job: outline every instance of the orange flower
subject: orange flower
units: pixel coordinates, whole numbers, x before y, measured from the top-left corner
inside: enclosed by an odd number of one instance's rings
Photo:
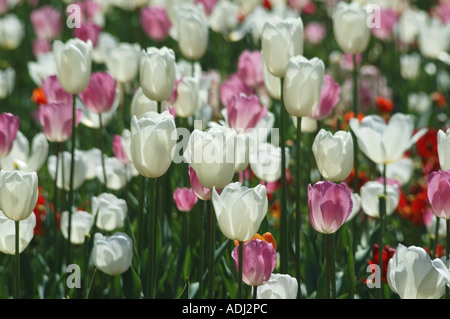
[[[267,232],[262,235],[256,234],[249,240],[249,241],[251,240],[258,239],[266,242],[267,243],[272,244],[272,245],[276,252],[277,248],[277,246],[276,242],[274,238],[270,232]],[[235,240],[234,241],[235,246],[237,246],[239,245],[239,241]],[[248,241],[245,241],[244,244],[248,242]]]
[[[376,99],[377,107],[378,105],[378,110],[382,113],[389,113],[393,110],[394,106],[393,102],[389,99],[382,96],[378,96]]]
[[[351,120],[350,119],[355,117],[354,113],[353,111],[349,111],[345,113],[344,117],[347,123]],[[363,113],[359,113],[358,112],[357,117],[359,121],[360,122],[361,122],[365,115]]]
[[[46,96],[45,95],[44,91],[40,88],[36,88],[35,90],[34,88],[31,98],[31,100],[35,103],[39,105],[40,104],[47,104]]]
[[[431,94],[431,98],[436,105],[441,108],[444,108],[446,105],[446,101],[445,97],[442,93],[438,92],[434,92]]]

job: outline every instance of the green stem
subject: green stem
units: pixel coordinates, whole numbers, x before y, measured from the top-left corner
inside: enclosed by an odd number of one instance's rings
[[[140,176],[141,180],[141,189],[139,205],[139,209],[137,219],[137,224],[138,230],[137,228],[138,235],[137,233],[138,240],[137,245],[138,243],[138,250],[141,256],[143,256],[144,248],[144,211],[146,194],[147,180],[144,176]]]
[[[253,287],[252,291],[253,289],[253,293],[252,296],[253,294],[253,299],[256,300],[257,298],[257,290],[258,286],[253,286]]]
[[[53,200],[53,216],[52,220],[54,229],[53,234],[53,242],[55,250],[55,271],[58,272],[60,268],[59,261],[59,246],[60,248],[58,237],[57,212],[58,214],[58,188],[57,184],[59,167],[60,155],[62,144],[58,142],[54,144],[55,147],[56,165],[54,182],[53,189],[54,187]],[[62,158],[62,153],[61,156]]]
[[[208,252],[208,299],[214,299],[214,264],[215,242],[215,217],[212,211],[211,199],[206,202],[207,206],[207,222],[209,227],[208,232],[208,245],[209,243]]]
[[[157,109],[158,113],[160,113],[161,115],[162,111],[162,101],[157,101]]]
[[[15,221],[15,276],[14,295],[14,299],[20,299],[20,262],[19,243],[19,238],[20,240],[19,231],[19,221]]]
[[[379,208],[380,230],[379,242],[378,259],[378,264],[382,275],[383,273],[383,258],[382,258],[384,246],[384,240],[385,216],[387,209],[387,191],[386,168],[386,164],[383,164],[383,171],[382,175],[383,181],[383,195],[379,197]],[[383,287],[379,290],[380,292],[380,299],[384,298],[383,297]]]
[[[238,264],[238,292],[237,297],[238,299],[242,299],[242,291],[243,287],[242,283],[243,283],[242,279],[243,273],[242,266],[243,268],[243,242],[241,241],[239,241],[238,251],[239,255]]]
[[[76,126],[75,124],[76,120],[75,115],[76,117],[76,95],[73,95],[72,119],[72,125],[71,148],[71,163],[69,187],[68,213],[69,214],[68,229],[68,233],[66,263],[67,265],[71,264],[71,244],[72,222],[72,209],[74,198],[74,191],[73,187],[74,183],[74,177],[75,155],[76,133]]]
[[[300,262],[300,241],[301,219],[301,201],[302,189],[300,173],[301,167],[301,121],[302,117],[297,117],[297,128],[296,135],[297,133],[296,144],[296,184],[299,194],[297,194],[296,199],[295,227],[295,237],[296,267],[296,271],[298,286],[298,295],[301,299],[301,285]]]
[[[204,238],[204,231],[203,233],[205,223],[204,222],[204,212],[203,205],[204,207],[204,202],[202,199],[201,203],[200,216],[200,230],[201,230],[199,235],[200,239],[199,263],[199,295],[202,300],[204,293],[203,275],[204,273],[204,251],[205,247]]]
[[[156,238],[156,216],[155,205],[156,199],[155,195],[156,183],[156,178],[150,178],[149,189],[148,214],[148,234],[149,240],[148,255],[149,253],[148,262],[147,287],[147,298],[154,298],[155,294],[155,284],[156,276],[155,271],[156,263],[155,265],[156,249],[156,244],[155,240]]]
[[[336,289],[335,268],[335,233],[331,233],[333,234],[326,234],[326,239],[327,259],[328,257],[327,264],[328,272],[329,284],[328,289],[330,289],[331,293],[330,292],[331,299],[336,299]]]
[[[326,298],[330,300],[331,294],[331,288],[330,290],[331,284],[331,251],[330,242],[328,234],[324,234],[325,238],[325,251],[326,255],[325,259],[326,267]]]
[[[103,114],[99,113],[99,126],[100,140],[101,160],[103,176],[104,181],[104,185],[103,190],[105,191],[107,187],[107,179],[106,175],[105,156],[103,134],[103,130],[102,115]]]
[[[280,273],[288,273],[288,240],[287,217],[287,192],[286,169],[286,156],[285,149],[286,145],[285,136],[285,123],[286,111],[284,105],[283,89],[284,83],[284,78],[281,78],[280,81],[280,116],[280,132],[281,154],[281,187],[280,210],[281,208],[280,217]]]

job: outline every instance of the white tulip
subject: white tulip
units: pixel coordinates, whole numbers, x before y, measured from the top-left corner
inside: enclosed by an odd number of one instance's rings
[[[71,236],[70,240],[72,244],[76,245],[80,245],[84,243],[86,236],[88,236],[92,227],[94,223],[94,216],[86,211],[73,209],[71,216]],[[65,211],[61,213],[60,226],[61,233],[65,239],[68,239],[69,217],[69,211]]]
[[[387,278],[388,284],[392,291],[399,295],[401,299],[438,299],[442,297],[445,291],[446,278],[443,274],[448,277],[448,268],[444,263],[442,259],[436,258],[432,260],[424,249],[420,247],[412,246],[407,247],[399,243],[396,249],[395,253],[389,261],[387,272]]]
[[[268,282],[262,285],[258,286],[257,293],[257,299],[296,299],[298,292],[298,283],[296,278],[286,274],[272,273],[272,274]]]
[[[399,160],[408,149],[414,144],[427,132],[427,128],[422,128],[413,135],[414,129],[414,118],[412,115],[400,113],[394,113],[387,124],[380,115],[369,115],[364,117],[360,123],[358,119],[354,118],[350,119],[350,127],[356,136],[358,145],[360,149],[369,159],[378,164],[385,164]]]
[[[29,142],[25,135],[22,132],[18,131],[11,150],[8,155],[0,159],[0,165],[3,169],[11,171],[17,169],[23,171],[30,172],[39,171],[47,159],[49,147],[48,141],[46,137],[43,133],[38,133],[32,140],[31,151],[30,149]]]
[[[38,177],[36,172],[8,171],[2,169],[0,172],[0,208],[7,217],[15,221],[23,220],[27,218],[32,214],[37,202],[38,196]]]
[[[117,197],[113,194],[109,193],[102,193],[97,196],[93,196],[91,199],[91,205],[92,213],[97,220],[96,225],[99,229],[107,231],[112,231],[118,228],[123,227],[126,216],[128,211],[127,204],[125,200]]]
[[[11,94],[14,88],[16,74],[14,69],[10,67],[8,67],[4,70],[0,70],[0,99],[1,99],[5,98]]]
[[[162,176],[168,169],[172,162],[176,143],[176,128],[174,118],[167,110],[162,113],[150,112],[144,114],[144,116],[139,120],[134,116],[131,121],[131,143],[130,147],[131,159],[137,171],[142,175],[149,178],[156,178]]]
[[[131,114],[131,118],[136,115],[137,120],[141,119],[145,113],[150,112],[158,112],[158,107],[157,102],[148,98],[143,92],[142,88],[140,86],[135,92],[132,99],[130,112]]]
[[[325,180],[334,181],[336,182],[345,180],[350,174],[353,168],[353,140],[350,132],[340,131],[336,132],[333,136],[331,132],[321,129],[316,136],[313,143],[312,150],[319,171]]]
[[[14,220],[7,218],[0,209],[0,251],[3,253],[13,255],[15,254],[15,241],[16,235],[15,228],[15,224]],[[30,216],[23,220],[19,221],[19,253],[22,253],[32,240],[34,236],[34,229],[36,225],[36,217],[33,212]]]
[[[251,169],[258,178],[266,182],[275,182],[281,178],[281,148],[273,145],[269,143],[262,143],[252,152],[251,152],[249,157]],[[286,169],[288,168],[290,157],[288,148],[285,149],[286,155]]]
[[[156,101],[163,101],[168,99],[171,95],[174,87],[176,71],[175,54],[173,50],[166,47],[163,47],[159,49],[155,47],[151,47],[144,51],[143,50],[140,62],[140,85],[145,95],[150,99]]]
[[[183,155],[185,161],[194,169],[201,184],[205,187],[211,189],[214,187],[221,189],[231,182],[234,175],[235,163],[236,131],[228,129],[227,130],[217,127],[213,127],[204,132],[195,128],[190,137],[186,149]]]
[[[58,155],[58,164],[56,155],[49,156],[47,163],[47,167],[50,175],[53,180],[55,179],[57,166],[58,167],[57,178],[56,184],[58,188],[68,191],[70,190],[70,186],[71,156],[69,152],[64,151]],[[78,189],[85,181],[86,179],[88,169],[85,160],[80,153],[76,152],[75,151],[75,155],[73,187],[74,190]]]
[[[438,154],[439,162],[441,170],[445,171],[450,169],[450,129],[447,129],[444,133],[444,131],[440,129],[437,134]]]
[[[384,185],[377,181],[367,181],[360,189],[361,207],[364,213],[369,216],[376,218],[379,218],[380,215],[379,210],[380,206],[379,201],[379,196],[384,194]],[[391,185],[387,184],[386,187],[387,194],[386,203],[386,210],[385,214],[388,216],[393,214],[399,203],[399,188],[395,185]]]
[[[310,116],[318,105],[324,80],[325,67],[323,61],[317,58],[313,58],[309,60],[302,56],[295,56],[289,60],[287,65],[283,89],[284,106],[289,114],[298,117]]]
[[[303,23],[300,17],[295,18],[290,18],[283,20],[279,20],[276,22],[269,21],[265,23],[262,33],[261,44],[263,53],[263,58],[269,72],[276,77],[281,78],[285,77],[288,62],[292,57],[303,54]]]
[[[107,69],[116,80],[121,83],[128,83],[135,79],[138,74],[139,70],[139,60],[141,56],[141,48],[139,44],[124,43],[120,43],[119,45],[111,50],[108,57],[106,61]]]
[[[56,64],[57,76],[60,83],[64,90],[72,94],[77,94],[83,92],[86,88],[88,86],[91,74],[92,62],[92,54],[93,46],[90,40],[86,42],[77,38],[73,38],[64,43],[58,40],[53,41],[53,52]]]
[[[0,47],[9,50],[13,50],[19,47],[24,37],[25,33],[25,27],[22,21],[14,14],[7,14],[0,19]]]
[[[337,43],[342,50],[347,53],[354,54],[361,53],[365,51],[369,43],[371,31],[367,23],[369,17],[368,12],[365,8],[354,2],[349,4],[340,1],[333,16],[333,29],[335,38]]]
[[[131,238],[125,233],[118,232],[110,236],[105,236],[99,233],[94,234],[94,244],[92,254],[92,258],[93,262],[97,268],[106,274],[113,276],[122,274],[131,266],[133,249],[132,250],[133,244]]]
[[[232,240],[242,241],[248,241],[256,234],[262,221],[266,215],[268,207],[268,203],[266,187],[260,184],[253,188],[243,187],[239,181],[225,186],[219,195],[214,187],[212,191],[212,202],[217,219],[218,224],[224,236]]]

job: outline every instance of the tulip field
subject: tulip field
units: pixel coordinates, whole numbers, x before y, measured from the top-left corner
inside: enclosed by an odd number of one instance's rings
[[[93,0],[0,0],[0,299],[143,299],[200,300],[337,299],[450,299],[450,0],[441,0]],[[178,314],[242,313],[244,308],[201,308],[187,302],[173,311]],[[246,313],[267,314],[268,309],[258,303]]]

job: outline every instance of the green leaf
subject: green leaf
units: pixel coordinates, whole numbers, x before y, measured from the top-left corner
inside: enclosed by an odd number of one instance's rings
[[[122,276],[123,288],[123,292],[126,298],[129,299],[138,299],[142,298],[142,284],[141,279],[135,270],[133,266],[130,266],[128,270],[124,273],[120,276]]]

